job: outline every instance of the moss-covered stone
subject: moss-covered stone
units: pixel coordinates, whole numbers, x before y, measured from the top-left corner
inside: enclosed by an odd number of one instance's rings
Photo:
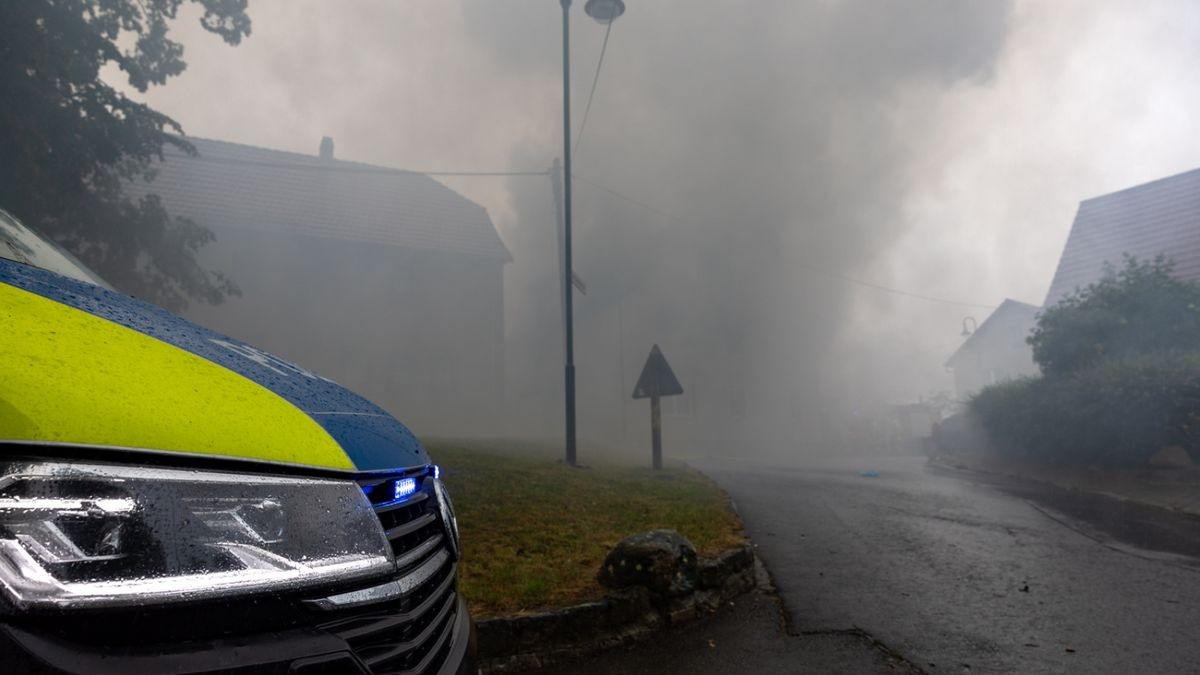
[[[607,588],[618,589],[641,586],[658,595],[680,595],[692,591],[697,585],[698,568],[696,551],[690,542],[676,531],[663,529],[651,531],[631,536],[621,541],[610,551],[597,575],[598,581]]]

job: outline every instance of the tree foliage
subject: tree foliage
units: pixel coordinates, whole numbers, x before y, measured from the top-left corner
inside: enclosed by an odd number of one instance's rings
[[[1200,283],[1176,279],[1172,274],[1173,265],[1161,255],[1152,262],[1142,262],[1127,256],[1121,269],[1109,268],[1102,280],[1072,294],[1042,313],[1028,341],[1032,346],[1034,359],[1048,377],[1072,373],[1104,361],[1169,350],[1195,350],[1200,348]]]
[[[1042,313],[1029,340],[1044,375],[986,387],[970,401],[970,411],[978,418],[995,450],[1058,463],[1139,466],[1164,446],[1181,446],[1200,462],[1200,284],[1172,277],[1172,264],[1161,256],[1148,263],[1127,256],[1121,269],[1110,268],[1102,279],[1074,293]]]
[[[169,37],[169,26],[185,1],[197,4],[203,11],[201,26],[234,46],[251,31],[245,0],[4,0],[0,6],[0,205],[64,246],[120,289],[172,309],[182,309],[190,298],[215,304],[238,289],[230,280],[200,267],[195,252],[214,239],[211,231],[189,220],[171,217],[156,196],[133,201],[122,194],[123,183],[153,180],[153,164],[167,145],[195,154],[175,120],[125,96],[100,78],[102,69],[115,67],[140,93],[184,71],[183,46]]]

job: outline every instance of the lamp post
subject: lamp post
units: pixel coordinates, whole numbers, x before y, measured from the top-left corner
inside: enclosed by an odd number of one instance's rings
[[[569,10],[573,0],[560,0],[562,9],[563,59],[563,128],[564,150],[564,199],[563,276],[565,324],[565,360],[564,373],[565,395],[565,426],[566,436],[565,461],[568,466],[576,466],[576,414],[573,315],[572,204],[572,164],[571,147],[569,49]],[[624,0],[586,0],[585,12],[594,19],[603,24],[611,23],[625,11]]]

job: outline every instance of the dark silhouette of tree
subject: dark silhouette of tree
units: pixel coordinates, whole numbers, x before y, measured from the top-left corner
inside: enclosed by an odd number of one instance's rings
[[[153,180],[153,160],[160,159],[166,144],[195,155],[175,120],[125,96],[100,78],[101,69],[114,64],[138,92],[162,84],[185,69],[182,44],[169,39],[169,26],[185,1],[203,7],[202,26],[233,46],[251,32],[246,0],[3,0],[0,11],[0,206],[61,244],[120,289],[171,309],[183,309],[190,299],[214,304],[239,291],[229,278],[203,269],[196,260],[197,251],[215,238],[211,231],[192,221],[171,217],[156,196],[133,200],[122,194],[123,183]]]

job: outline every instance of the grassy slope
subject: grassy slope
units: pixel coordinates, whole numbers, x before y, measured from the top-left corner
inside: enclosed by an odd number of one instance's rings
[[[594,578],[606,553],[623,537],[653,528],[674,528],[690,539],[701,553],[713,553],[742,541],[741,524],[717,486],[699,472],[678,466],[655,473],[647,468],[609,466],[569,469],[546,451],[509,444],[438,442],[429,444],[430,453],[443,469],[443,476],[454,499],[463,543],[463,561],[460,569],[462,590],[477,618],[573,604],[599,598],[603,591]]]

